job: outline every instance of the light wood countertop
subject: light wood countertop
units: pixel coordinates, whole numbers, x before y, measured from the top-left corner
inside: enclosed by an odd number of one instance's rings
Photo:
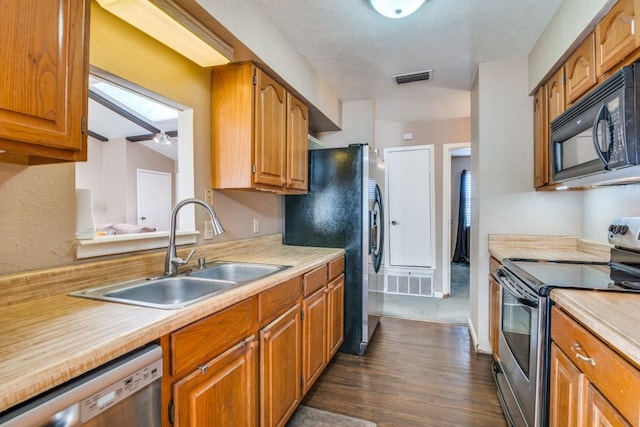
[[[608,262],[610,258],[610,245],[582,240],[574,236],[545,236],[523,235],[489,235],[489,254],[500,261],[507,258],[517,258],[547,260],[581,261],[598,262]]]
[[[0,354],[0,411],[32,397],[168,333],[321,265],[343,254],[342,249],[287,246],[281,245],[281,235],[195,248],[209,258],[290,265],[291,268],[184,308],[175,310],[154,309],[116,303],[102,302],[67,296],[67,291],[99,285],[99,278],[124,277],[113,272],[119,268],[126,270],[132,267],[121,260],[66,267],[0,278],[0,284],[5,281],[9,289],[41,295],[41,291],[34,291],[33,282],[46,283],[47,278],[57,285],[57,294],[23,302],[0,305],[0,340],[2,347]],[[161,265],[164,254],[135,256],[132,264],[146,267],[127,275],[136,274],[142,278]],[[14,302],[16,297],[9,295],[8,299]]]
[[[558,289],[553,289],[550,296],[554,302],[610,346],[630,362],[640,369],[640,330],[638,326],[640,322],[640,294],[630,294],[615,292],[606,292]]]

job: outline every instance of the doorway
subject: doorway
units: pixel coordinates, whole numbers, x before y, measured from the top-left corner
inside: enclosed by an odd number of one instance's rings
[[[172,191],[171,174],[160,171],[141,169],[137,169],[137,225],[152,227],[157,230],[169,230],[169,222],[170,216],[166,213],[171,211],[172,205]]]

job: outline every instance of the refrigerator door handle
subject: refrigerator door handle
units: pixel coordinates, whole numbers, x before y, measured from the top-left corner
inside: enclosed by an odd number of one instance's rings
[[[376,213],[376,235],[374,257],[374,271],[377,273],[380,269],[383,255],[384,237],[384,210],[381,192],[379,187],[376,183],[375,192],[374,212]],[[378,209],[375,209],[376,205]]]

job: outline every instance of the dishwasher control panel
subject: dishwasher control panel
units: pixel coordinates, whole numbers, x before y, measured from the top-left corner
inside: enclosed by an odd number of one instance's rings
[[[114,383],[87,397],[80,401],[80,418],[83,423],[98,415],[147,386],[153,382],[160,379],[162,375],[162,359],[158,359],[146,366],[130,374]]]

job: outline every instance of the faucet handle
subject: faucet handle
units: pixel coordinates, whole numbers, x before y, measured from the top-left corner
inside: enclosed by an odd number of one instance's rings
[[[195,250],[191,250],[186,259],[183,260],[182,258],[178,257],[173,257],[171,258],[171,262],[173,265],[180,266],[188,263],[195,252]]]
[[[196,252],[195,249],[192,249],[185,260],[184,259],[184,264],[187,264],[195,253]]]

